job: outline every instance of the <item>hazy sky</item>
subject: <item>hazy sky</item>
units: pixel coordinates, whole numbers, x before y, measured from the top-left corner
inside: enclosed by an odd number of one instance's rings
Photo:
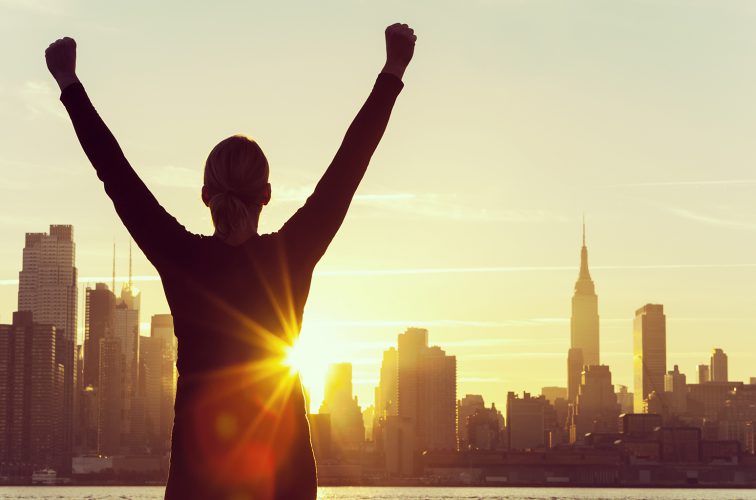
[[[353,361],[356,393],[362,403],[371,403],[382,353],[407,326],[428,326],[431,341],[458,358],[458,394],[477,393],[504,406],[507,390],[539,392],[543,385],[565,385],[571,293],[578,270],[581,215],[586,213],[591,270],[600,299],[602,361],[611,365],[614,383],[632,384],[632,314],[646,302],[663,303],[668,317],[668,368],[677,363],[690,380],[715,346],[728,352],[732,380],[756,376],[756,142],[756,4],[751,2],[669,1],[616,2],[456,0],[276,2],[92,2],[60,0],[0,0],[0,321],[8,322],[15,306],[24,233],[46,231],[50,223],[74,224],[79,274],[83,277],[109,276],[113,239],[118,244],[118,272],[127,271],[128,237],[79,146],[42,59],[45,47],[56,38],[68,34],[79,41],[79,75],[136,169],[165,206],[193,232],[211,233],[211,222],[198,196],[204,159],[215,142],[236,132],[258,139],[270,160],[273,201],[263,212],[262,231],[275,230],[298,207],[325,168],[383,63],[383,28],[398,19],[414,26],[420,40],[387,132],[342,229],[318,267],[306,312],[303,339],[315,346],[329,345],[330,362]],[[142,322],[168,309],[159,282],[143,281]],[[137,250],[134,259],[134,275],[156,276],[153,268]],[[83,283],[79,313],[83,324]]]

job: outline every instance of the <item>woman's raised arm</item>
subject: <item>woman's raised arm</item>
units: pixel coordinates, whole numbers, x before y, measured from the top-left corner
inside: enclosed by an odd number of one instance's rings
[[[115,138],[94,108],[76,74],[76,42],[71,38],[66,37],[53,42],[45,52],[47,66],[61,88],[61,100],[66,108],[82,147],[104,185],[106,192],[113,202],[117,213],[136,242],[148,258],[159,270],[164,262],[174,262],[186,249],[184,245],[193,237],[158,202],[130,165]]]
[[[416,38],[412,29],[405,24],[397,24],[388,27],[385,32],[386,39],[387,61],[375,84],[371,93],[350,126],[333,160],[305,204],[284,225],[279,233],[283,235],[289,248],[313,265],[320,259],[342,223],[357,188],[367,169],[369,162],[383,135],[396,99],[403,86],[401,79],[413,55]]]

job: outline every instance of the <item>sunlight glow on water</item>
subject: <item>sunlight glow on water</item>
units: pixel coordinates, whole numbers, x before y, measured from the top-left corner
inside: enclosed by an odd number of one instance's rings
[[[513,500],[756,500],[756,490],[722,489],[636,489],[620,488],[612,489],[590,488],[450,488],[446,487],[430,488],[356,487],[321,487],[319,491],[318,500],[387,500],[391,499],[410,500],[496,500],[500,499]],[[164,489],[160,487],[75,487],[0,487],[0,500],[32,500],[71,500],[75,499],[92,500],[159,500],[163,498]]]

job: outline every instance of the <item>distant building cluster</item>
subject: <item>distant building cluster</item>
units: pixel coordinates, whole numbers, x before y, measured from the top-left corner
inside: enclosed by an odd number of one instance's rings
[[[339,484],[394,482],[415,478],[447,484],[465,484],[688,485],[756,485],[756,377],[748,384],[728,380],[727,356],[721,348],[714,348],[709,363],[699,365],[697,383],[689,383],[677,365],[668,371],[664,305],[648,303],[635,311],[632,331],[634,383],[633,393],[624,385],[613,385],[610,367],[600,362],[598,299],[590,273],[584,231],[580,269],[573,296],[566,387],[544,387],[540,395],[508,393],[504,415],[493,404],[487,408],[482,395],[468,394],[456,400],[456,362],[438,347],[428,347],[428,330],[411,328],[398,336],[398,344],[383,353],[379,385],[375,391],[375,404],[363,412],[366,436],[343,445],[335,436],[324,446],[321,432],[316,450],[321,481]],[[325,402],[319,414],[311,416],[316,433],[330,422],[341,427],[345,414],[329,413]],[[350,391],[348,412],[352,419],[360,407]],[[338,385],[351,388],[351,380]],[[345,377],[352,371],[340,368]]]
[[[321,484],[471,484],[667,485],[756,486],[756,377],[747,383],[729,380],[727,354],[718,347],[692,378],[667,364],[666,317],[662,304],[646,304],[636,310],[632,324],[634,388],[613,384],[611,369],[600,360],[598,298],[590,273],[584,231],[580,269],[572,300],[569,349],[566,355],[566,386],[544,387],[540,394],[508,392],[504,409],[486,405],[482,394],[457,395],[457,357],[430,343],[427,329],[407,328],[383,354],[373,404],[363,409],[354,394],[352,364],[333,363],[326,376],[323,403],[308,419]],[[141,295],[128,280],[116,296],[115,263],[112,284],[98,283],[84,291],[84,343],[77,345],[77,276],[72,226],[51,226],[48,234],[27,234],[19,283],[18,309],[11,324],[0,326],[0,480],[14,480],[52,473],[81,480],[161,481],[168,462],[177,376],[177,346],[170,314],[152,316],[150,336],[139,335]]]
[[[22,266],[19,276],[18,308],[10,325],[0,325],[0,476],[10,480],[30,477],[41,472],[63,476],[90,474],[161,479],[165,474],[169,451],[177,373],[176,366],[177,348],[170,314],[152,316],[150,336],[140,336],[140,292],[133,287],[130,278],[122,287],[119,295],[115,294],[115,273],[111,286],[101,282],[85,290],[83,344],[77,344],[78,287],[73,226],[52,225],[48,233],[30,233],[26,235]]]

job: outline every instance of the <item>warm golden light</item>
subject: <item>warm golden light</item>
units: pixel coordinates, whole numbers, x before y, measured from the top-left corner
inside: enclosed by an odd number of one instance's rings
[[[307,328],[305,323],[302,334],[292,346],[288,346],[284,349],[285,353],[283,363],[288,369],[291,376],[298,375],[309,394],[311,407],[311,411],[317,412],[323,396],[325,379],[329,364],[348,359],[345,352],[332,342],[324,342],[325,335],[321,332]]]
[[[294,345],[286,348],[283,363],[289,370],[290,375],[295,375],[301,371],[301,367],[306,364],[304,349],[301,347],[301,343],[295,343]]]

